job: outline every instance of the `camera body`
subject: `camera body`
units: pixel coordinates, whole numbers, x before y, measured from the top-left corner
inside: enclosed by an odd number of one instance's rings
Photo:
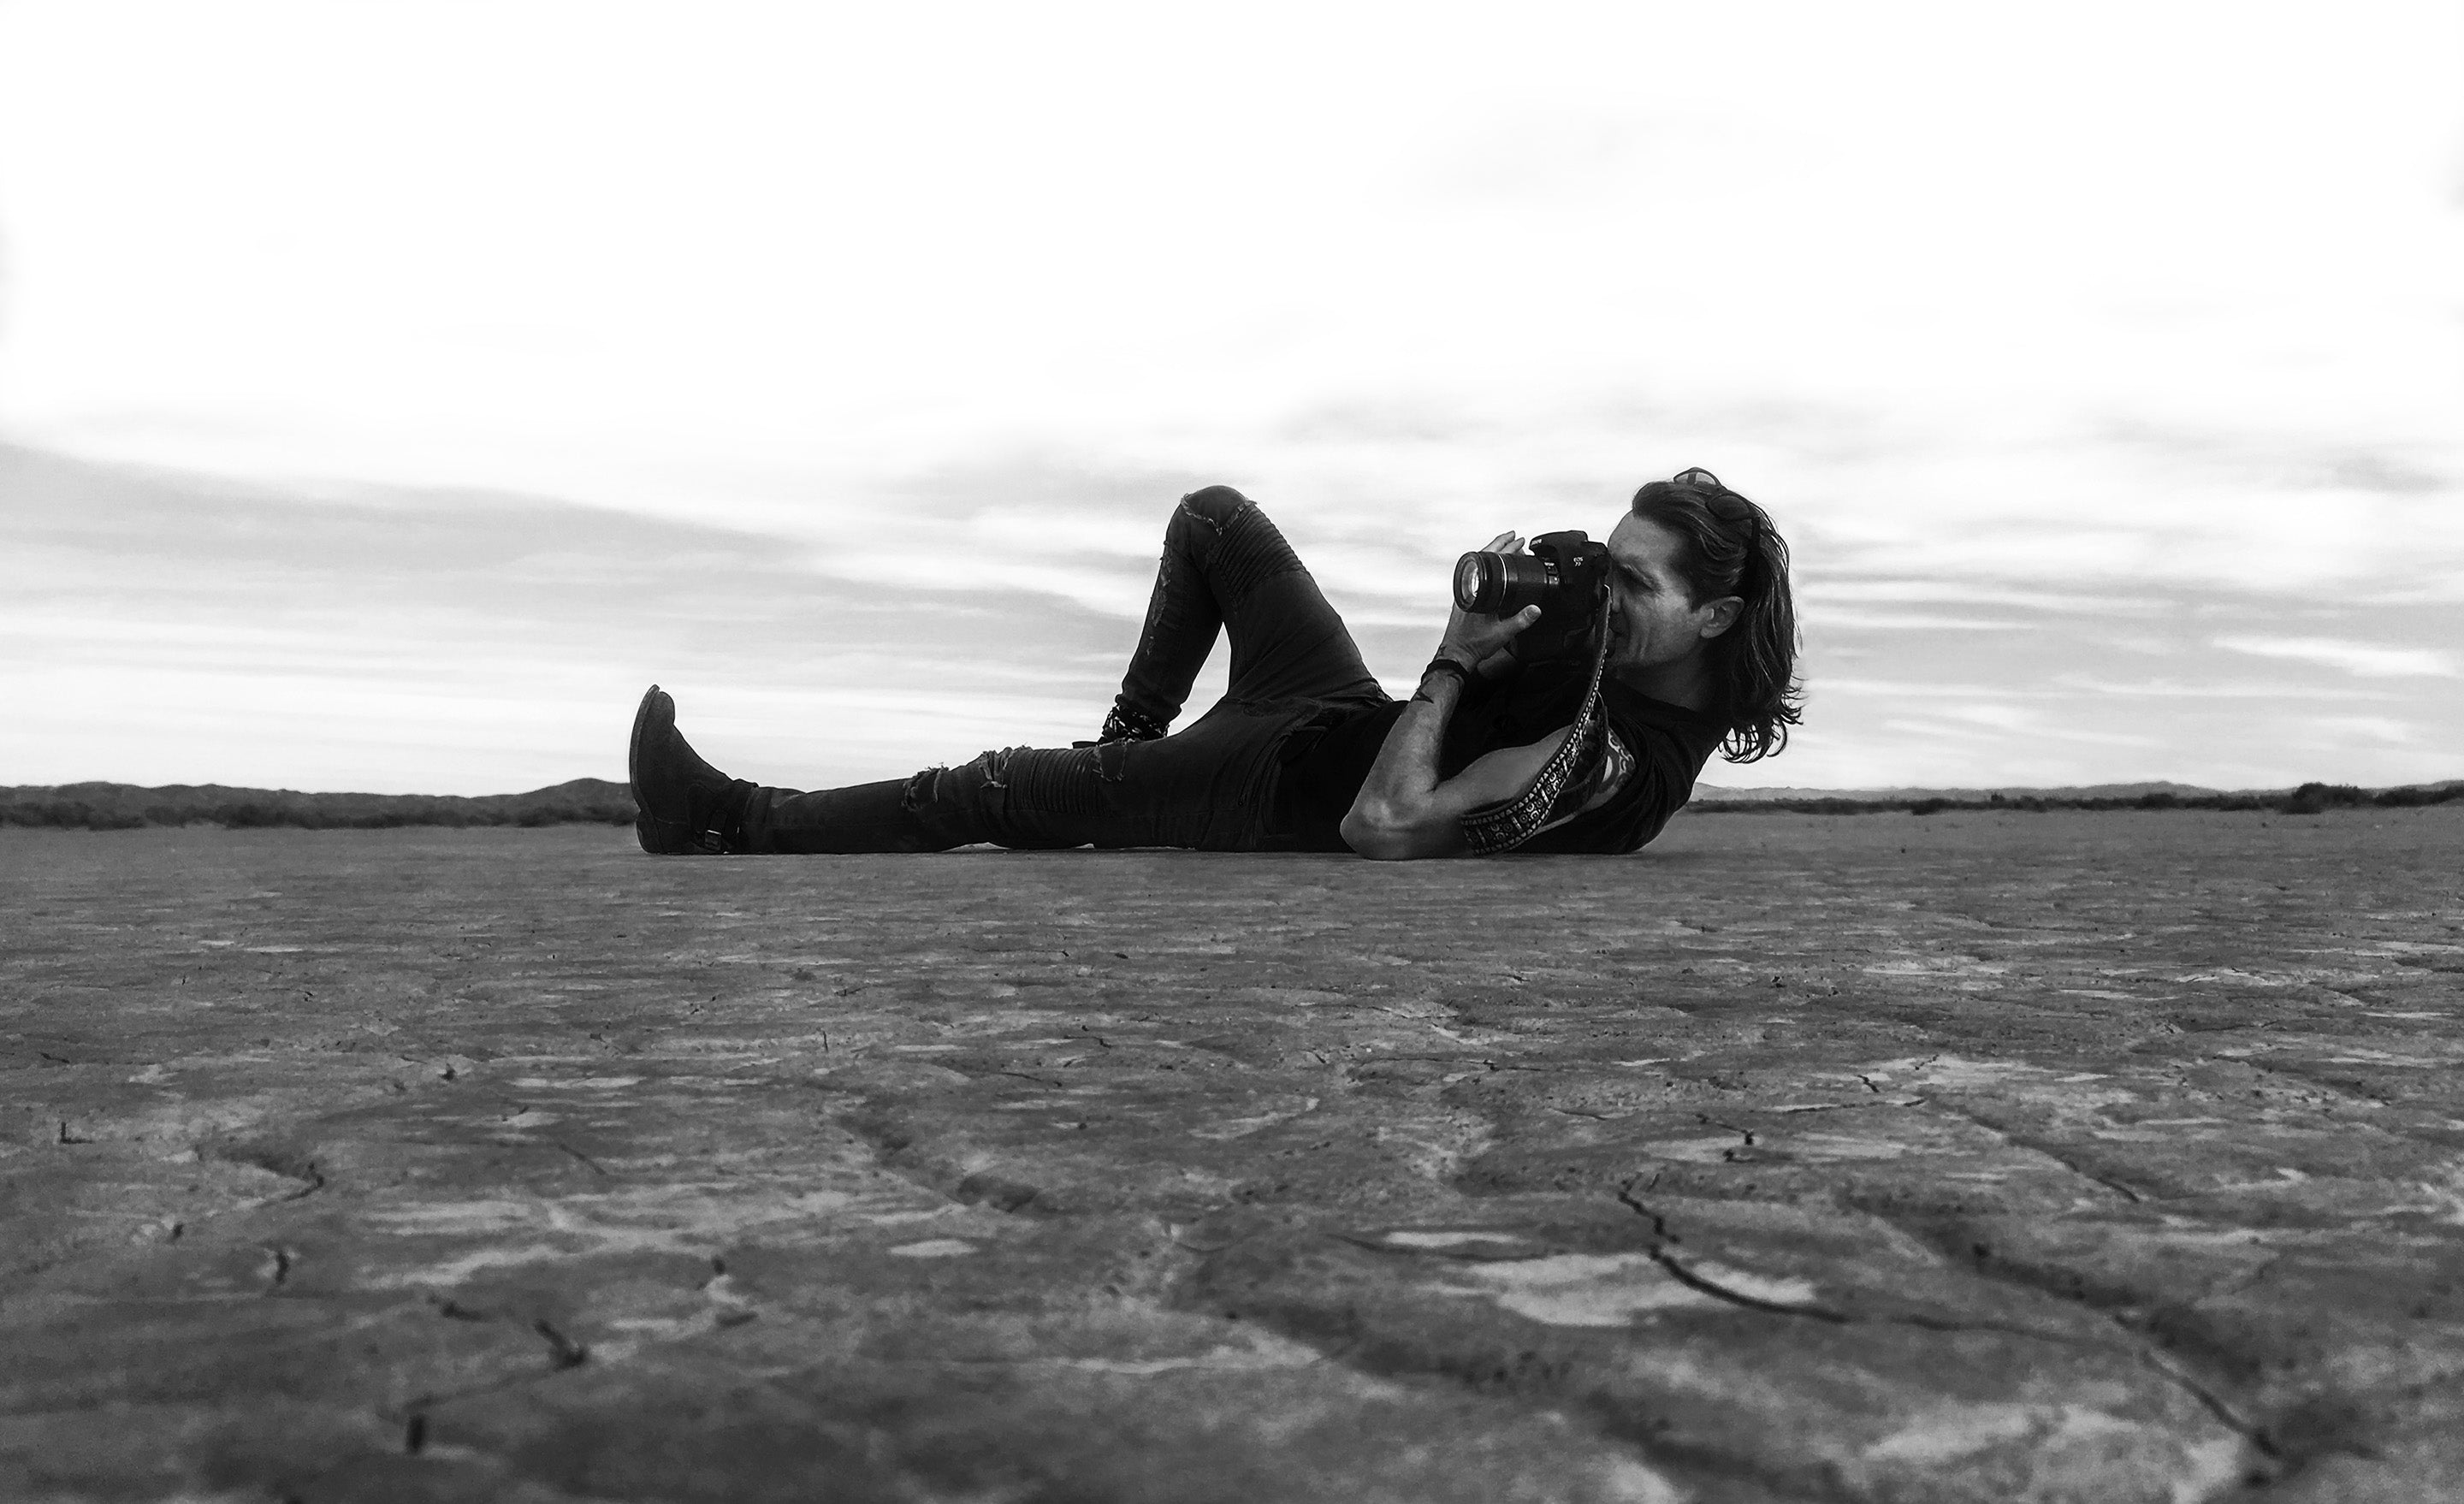
[[[1468,612],[1504,617],[1535,604],[1542,608],[1541,619],[1514,639],[1512,649],[1517,657],[1529,662],[1571,655],[1589,645],[1609,583],[1610,562],[1607,547],[1577,529],[1540,534],[1529,541],[1529,553],[1511,554],[1483,550],[1462,554],[1454,572],[1455,605]]]

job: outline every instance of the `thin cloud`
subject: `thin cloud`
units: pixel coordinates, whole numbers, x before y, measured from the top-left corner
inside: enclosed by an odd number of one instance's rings
[[[2459,481],[2433,457],[2408,446],[2398,450],[2373,450],[2345,445],[2307,443],[2245,429],[2158,424],[2127,418],[2103,425],[2101,436],[2122,447],[2142,451],[2189,469],[2209,471],[2233,483],[2293,490],[2338,489],[2403,496],[2417,496],[2456,490]]]
[[[2027,623],[1973,617],[1955,617],[1912,613],[1877,612],[1833,608],[1806,612],[1810,624],[1823,628],[1843,628],[1853,630],[1906,631],[1945,630],[1955,631],[2000,631],[2023,630]]]
[[[1944,680],[1939,682],[1917,679],[1876,679],[1823,675],[1818,686],[1825,693],[1898,699],[1916,698],[1990,699],[2034,698],[2048,697],[2045,690],[2026,685],[1991,685]]]
[[[2308,723],[2310,728],[2334,743],[2353,736],[2385,742],[2400,744],[2412,743],[2416,739],[2416,729],[2409,722],[2386,717],[2333,717],[2317,719]]]
[[[2057,675],[2053,682],[2059,688],[2084,695],[2169,699],[2243,699],[2294,701],[2350,700],[2378,701],[2401,697],[2396,692],[2340,688],[2324,689],[2277,680],[2198,681],[2176,678],[2120,680],[2075,674]]]
[[[2081,745],[2139,749],[2162,748],[2163,739],[2135,733],[2105,732],[2028,724],[2027,718],[1991,718],[1949,712],[1941,719],[1896,718],[1882,721],[1886,728],[1921,734],[1927,737],[1949,737],[1970,741],[2000,743],[2015,733],[2030,744],[2049,741]],[[1965,783],[1992,782],[1981,779],[1973,766],[1961,775]]]
[[[1943,707],[1935,713],[1957,720],[2005,730],[2035,730],[2038,719],[2033,710],[2006,703],[1985,702],[1969,702]]]
[[[2430,649],[2405,648],[2330,638],[2282,638],[2253,636],[2229,636],[2214,639],[2215,646],[2245,654],[2315,663],[2364,677],[2455,676],[2460,673],[2453,654]]]
[[[1342,443],[1435,443],[1457,445],[1485,437],[1496,425],[1467,413],[1454,404],[1399,397],[1377,400],[1365,398],[1314,405],[1292,413],[1282,425],[1280,436],[1297,444]]]
[[[2018,609],[2106,615],[2141,615],[2163,609],[2163,603],[2139,595],[2035,590],[1954,579],[1854,579],[1817,578],[1796,582],[1796,599],[1809,606],[1838,602],[1901,604],[1993,605]]]
[[[1994,733],[1986,728],[1945,720],[1941,721],[1903,718],[1889,718],[1881,722],[1885,729],[1911,733],[1927,738],[1949,737],[1971,741],[1994,741]]]
[[[867,551],[825,555],[812,561],[818,573],[881,589],[920,593],[947,591],[980,592],[1000,590],[1049,595],[1091,611],[1130,620],[1143,616],[1152,589],[1152,569],[1136,574],[1015,558]]]

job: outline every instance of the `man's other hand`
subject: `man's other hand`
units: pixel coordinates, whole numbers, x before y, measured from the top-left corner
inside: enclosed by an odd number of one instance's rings
[[[1540,620],[1541,608],[1535,605],[1505,617],[1470,613],[1454,606],[1438,652],[1441,655],[1453,657],[1485,678],[1493,679],[1510,672],[1516,666],[1509,650],[1513,638]],[[1517,554],[1525,551],[1525,539],[1509,531],[1493,539],[1483,551]]]

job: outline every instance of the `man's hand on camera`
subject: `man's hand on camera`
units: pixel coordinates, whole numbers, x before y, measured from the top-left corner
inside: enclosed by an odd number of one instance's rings
[[[1454,658],[1485,678],[1495,679],[1517,667],[1510,651],[1512,639],[1540,619],[1540,608],[1532,605],[1514,614],[1501,617],[1464,612],[1460,607],[1453,608],[1438,654]],[[1525,540],[1510,531],[1498,536],[1485,546],[1485,552],[1523,553]]]

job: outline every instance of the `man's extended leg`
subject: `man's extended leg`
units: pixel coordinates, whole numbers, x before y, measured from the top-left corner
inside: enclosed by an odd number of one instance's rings
[[[1284,539],[1255,504],[1229,487],[1209,487],[1182,498],[1171,521],[1144,631],[1101,747],[991,751],[958,767],[928,769],[909,779],[808,792],[745,785],[708,767],[672,730],[672,708],[662,695],[657,744],[681,749],[670,759],[697,796],[669,795],[674,824],[693,827],[658,846],[644,827],[649,850],[769,852],[929,852],[985,841],[1015,847],[1164,845],[1247,851],[1263,839],[1262,805],[1278,745],[1308,710],[1277,701],[1380,701],[1385,697],[1347,630]],[[1177,736],[1165,737],[1219,631],[1229,625],[1233,658],[1226,703]],[[636,800],[652,804],[637,772]]]
[[[1212,486],[1183,497],[1170,521],[1145,624],[1105,735],[1159,736],[1180,713],[1197,674],[1213,647],[1219,628],[1229,625],[1232,652],[1228,697],[1239,701],[1304,697],[1333,699],[1384,697],[1347,630],[1285,539],[1256,504],[1229,486]]]
[[[1013,849],[1168,847],[1218,851],[1255,851],[1266,840],[1263,816],[1275,746],[1305,711],[1288,709],[1270,715],[1213,714],[1174,737],[1063,748],[1013,747],[990,751],[957,766],[927,768],[910,779],[806,794],[763,788],[753,796],[744,826],[744,851],[783,852],[926,852],[982,842]]]
[[[922,852],[984,842],[1015,849],[1162,846],[1224,851],[1255,850],[1264,840],[1263,803],[1276,747],[1306,707],[1258,714],[1220,711],[1169,738],[1062,748],[1014,747],[989,751],[957,766],[926,768],[911,778],[813,792],[766,787],[753,791],[729,850],[759,853]]]
[[[941,850],[985,837],[959,830],[928,829],[916,812],[917,780],[898,780],[813,792],[761,786],[730,777],[703,760],[676,727],[673,698],[653,684],[638,707],[628,748],[628,779],[637,808],[636,832],[644,851],[656,854],[715,854],[766,852],[915,852]]]
[[[983,841],[1013,848],[1169,846],[1222,851],[1251,851],[1270,842],[1265,821],[1275,751],[1317,701],[1221,706],[1186,730],[1164,739],[1057,749],[1011,748],[985,753],[958,766],[928,768],[909,778],[808,792],[734,781],[701,759],[674,727],[672,701],[654,687],[637,717],[632,777],[642,846],[659,854],[927,852]]]

